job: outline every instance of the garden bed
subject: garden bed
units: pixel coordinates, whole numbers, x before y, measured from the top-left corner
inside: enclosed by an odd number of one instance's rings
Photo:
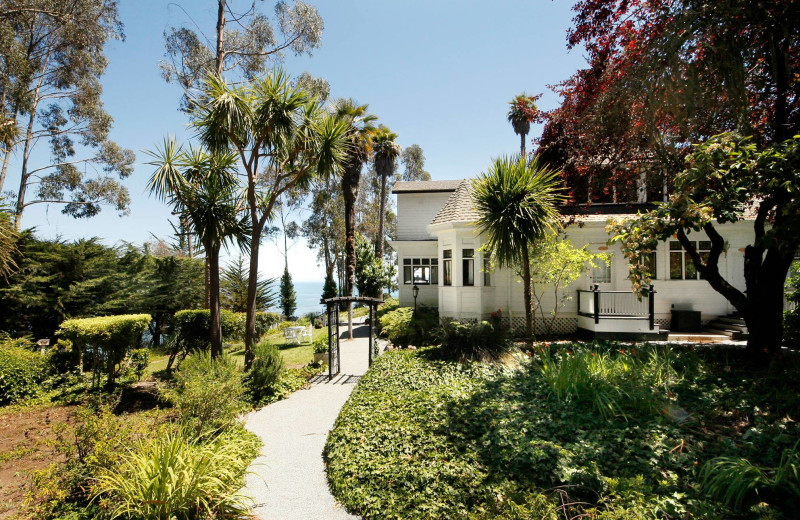
[[[688,346],[625,348],[612,343],[592,346],[561,344],[558,352],[540,351],[513,367],[436,361],[436,349],[390,352],[378,359],[345,404],[325,447],[329,479],[334,496],[353,513],[372,518],[573,518],[582,513],[599,518],[768,518],[792,518],[795,513],[786,506],[796,499],[785,486],[744,490],[741,505],[723,505],[724,494],[701,486],[701,469],[708,460],[724,456],[746,458],[768,478],[799,439],[800,383],[795,360],[782,360],[782,373],[753,373],[744,369],[746,358],[738,351],[696,350]],[[742,475],[736,472],[727,478],[736,483]]]

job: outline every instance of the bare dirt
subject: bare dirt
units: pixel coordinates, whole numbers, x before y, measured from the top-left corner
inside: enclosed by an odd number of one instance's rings
[[[0,414],[0,519],[9,519],[15,517],[23,504],[30,480],[31,473],[57,461],[57,457],[50,444],[55,438],[54,427],[58,424],[72,422],[74,406],[55,406],[38,409],[24,409],[17,412]]]

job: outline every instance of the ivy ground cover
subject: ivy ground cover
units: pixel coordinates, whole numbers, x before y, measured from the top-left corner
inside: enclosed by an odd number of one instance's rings
[[[354,390],[329,436],[325,454],[332,493],[348,510],[365,518],[575,518],[584,513],[587,518],[793,518],[792,503],[797,504],[797,452],[800,379],[793,360],[783,360],[781,370],[753,372],[745,368],[746,360],[738,351],[681,347],[564,344],[521,357],[514,366],[462,364],[437,360],[437,348],[390,352],[380,357]],[[750,481],[724,468],[744,461],[750,469]],[[786,469],[779,483],[777,467]]]

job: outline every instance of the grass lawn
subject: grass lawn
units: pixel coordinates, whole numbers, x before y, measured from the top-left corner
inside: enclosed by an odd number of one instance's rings
[[[334,496],[351,512],[369,519],[433,518],[516,519],[596,518],[609,519],[671,518],[794,518],[800,498],[800,424],[800,382],[797,359],[783,359],[780,372],[751,372],[741,352],[711,348],[625,346],[609,343],[597,345],[564,344],[557,351],[520,357],[518,366],[461,365],[436,359],[436,349],[390,352],[380,357],[358,385],[340,415],[325,447],[329,479]],[[710,478],[704,482],[703,468],[711,459]]]

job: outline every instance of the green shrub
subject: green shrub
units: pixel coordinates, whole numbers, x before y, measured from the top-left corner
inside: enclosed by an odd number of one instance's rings
[[[151,322],[151,316],[147,314],[136,314],[91,318],[64,320],[56,334],[61,337],[70,340],[82,356],[90,351],[93,359],[94,384],[99,384],[99,370],[104,363],[109,384],[113,382],[116,375],[117,366],[124,358],[129,349],[136,346],[140,341],[143,333]]]
[[[277,382],[283,370],[284,366],[283,358],[277,346],[267,343],[261,343],[254,346],[254,355],[255,355],[251,369],[246,375],[244,379],[245,386],[249,389],[252,402],[256,404],[260,404],[269,396],[274,395]]]
[[[737,510],[743,512],[755,503],[764,502],[794,509],[800,501],[800,441],[792,448],[784,451],[778,466],[773,468],[760,467],[741,457],[717,457],[706,462],[701,469],[699,475],[704,491],[715,499]]]
[[[327,334],[317,339],[313,343],[313,353],[327,353],[329,349],[329,338]]]
[[[41,383],[48,376],[49,368],[49,356],[24,348],[12,346],[0,348],[0,404],[8,404],[36,395],[41,389]]]
[[[240,490],[250,462],[257,453],[258,440],[243,430],[234,430],[206,443],[184,430],[138,442],[123,458],[117,467],[103,471],[98,475],[94,495],[108,511],[111,518],[171,519],[220,518],[242,518],[248,515],[246,500]]]
[[[197,433],[225,428],[233,423],[237,415],[247,408],[244,397],[246,392],[242,382],[242,375],[234,360],[225,354],[216,360],[212,359],[209,353],[201,351],[188,356],[176,371],[174,376],[175,382],[173,387],[166,391],[166,397],[175,404],[184,423],[192,425]]]
[[[783,336],[783,341],[785,346],[796,349],[800,348],[800,307],[791,310],[785,311],[783,318],[783,325],[784,329]]]
[[[137,378],[137,380],[140,380],[149,365],[150,360],[149,349],[145,348],[140,349],[135,349],[131,351],[130,368]]]
[[[177,329],[176,348],[181,351],[188,353],[197,350],[208,350],[210,339],[210,312],[207,308],[197,310],[183,310],[175,313],[175,325]],[[246,317],[245,313],[236,313],[222,309],[220,317],[223,341],[240,341],[244,339]],[[262,325],[270,321],[272,317],[263,317]],[[259,323],[257,317],[256,328],[259,332]]]
[[[52,445],[59,462],[32,473],[32,484],[27,497],[27,518],[38,519],[85,519],[103,518],[97,508],[88,504],[94,476],[106,471],[111,472],[116,471],[124,455],[130,447],[145,438],[159,438],[173,430],[174,426],[166,420],[166,413],[158,410],[134,414],[115,415],[111,404],[98,402],[84,404],[75,409],[73,425],[54,424],[53,429],[56,435]]]
[[[439,325],[438,312],[435,308],[419,307],[415,314],[412,308],[404,307],[385,313],[380,319],[380,327],[382,334],[386,336],[393,345],[403,347],[410,345],[415,345],[419,346],[432,344],[434,340],[434,332]]]
[[[259,342],[264,335],[266,335],[273,326],[281,322],[281,317],[278,313],[264,312],[256,312],[255,342]]]
[[[506,354],[513,351],[514,347],[510,337],[501,330],[497,330],[493,325],[486,321],[478,322],[463,322],[449,319],[443,321],[439,334],[440,350],[443,357],[462,362],[467,360],[484,361],[498,361]]]

